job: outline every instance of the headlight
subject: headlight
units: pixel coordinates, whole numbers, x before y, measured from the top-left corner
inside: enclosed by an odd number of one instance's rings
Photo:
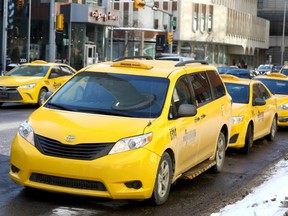
[[[279,106],[278,105],[278,110],[288,110],[288,104],[283,104]]]
[[[152,141],[153,135],[152,133],[147,133],[149,134],[144,134],[144,135],[127,138],[120,140],[116,143],[110,151],[109,154],[119,153],[122,152],[129,151],[135,149],[140,148]]]
[[[30,89],[35,87],[37,85],[34,83],[30,84],[28,84],[21,86],[17,87],[20,88],[25,88]]]
[[[31,144],[34,145],[34,133],[33,128],[26,122],[28,121],[24,121],[20,126],[18,131],[20,135],[21,136],[27,141]]]
[[[233,116],[232,119],[232,124],[237,124],[243,121],[244,120],[244,116]]]

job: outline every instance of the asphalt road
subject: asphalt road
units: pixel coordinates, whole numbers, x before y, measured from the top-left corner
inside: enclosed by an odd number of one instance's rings
[[[9,159],[11,143],[19,125],[22,121],[26,119],[35,108],[32,106],[16,106],[12,104],[8,104],[0,109],[0,216],[68,216],[76,216],[80,215],[91,216],[98,216],[107,215],[118,216],[122,215],[129,216],[155,215],[159,216],[180,215],[207,216],[228,204],[233,203],[237,200],[241,199],[248,194],[252,188],[262,183],[266,177],[265,171],[288,153],[288,129],[280,129],[274,142],[269,142],[264,139],[259,140],[255,143],[248,155],[239,154],[238,152],[229,150],[227,152],[224,171],[218,174],[213,174],[208,172],[204,173],[192,180],[180,180],[172,187],[168,201],[163,206],[155,207],[144,201],[112,200],[63,194],[59,194],[36,190],[28,190],[18,185],[11,181],[8,174],[9,170]]]

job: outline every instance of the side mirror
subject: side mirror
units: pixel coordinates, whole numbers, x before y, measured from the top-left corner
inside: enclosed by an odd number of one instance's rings
[[[262,106],[266,104],[266,101],[264,99],[260,98],[255,98],[252,103],[253,106]]]
[[[191,117],[196,115],[197,114],[197,110],[195,105],[189,104],[182,104],[179,106],[178,113],[178,117]]]

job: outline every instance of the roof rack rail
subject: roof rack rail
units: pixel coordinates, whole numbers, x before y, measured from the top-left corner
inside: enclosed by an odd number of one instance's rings
[[[207,61],[203,60],[186,60],[188,61],[177,62],[179,63],[175,64],[175,67],[185,66],[186,64],[195,63],[200,63],[204,65],[209,65],[209,63]]]
[[[113,60],[113,62],[121,61],[127,59],[140,59],[153,60],[153,58],[152,57],[147,55],[142,55],[144,56],[140,55],[142,56],[130,56],[120,57]]]

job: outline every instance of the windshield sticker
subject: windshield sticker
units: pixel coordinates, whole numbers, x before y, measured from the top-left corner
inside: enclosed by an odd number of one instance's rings
[[[191,131],[188,131],[186,128],[185,130],[185,134],[183,138],[183,141],[184,145],[188,145],[189,143],[193,143],[192,144],[196,142],[196,131],[195,129]]]
[[[177,137],[176,129],[177,128],[173,127],[169,129],[170,133],[170,139],[173,140]]]

